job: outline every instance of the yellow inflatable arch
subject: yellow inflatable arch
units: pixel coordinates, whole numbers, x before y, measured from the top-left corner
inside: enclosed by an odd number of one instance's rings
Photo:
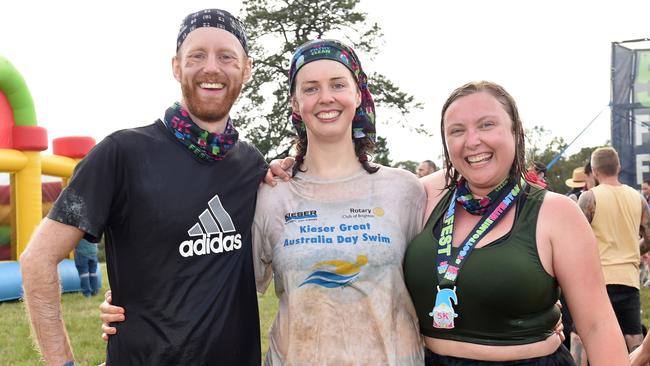
[[[25,248],[33,231],[42,218],[41,174],[61,177],[66,181],[71,175],[76,164],[95,144],[94,138],[86,137],[70,137],[53,140],[54,156],[41,156],[41,151],[48,149],[47,134],[44,128],[37,126],[35,112],[32,97],[21,75],[6,58],[0,56],[0,172],[7,172],[11,174],[11,185],[12,259],[16,260]]]
[[[90,137],[70,137],[60,138],[53,141],[53,156],[41,156],[41,152],[48,148],[47,132],[44,128],[37,126],[33,100],[22,76],[6,58],[0,56],[0,172],[10,173],[10,188],[11,258],[14,262],[24,250],[34,230],[43,217],[41,182],[42,175],[61,177],[64,185],[71,175],[77,162],[86,155],[95,144],[95,140]],[[2,282],[8,279],[3,275],[0,279],[0,301],[2,301]]]

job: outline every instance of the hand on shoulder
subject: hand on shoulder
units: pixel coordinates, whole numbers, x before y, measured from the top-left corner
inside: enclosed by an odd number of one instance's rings
[[[263,183],[271,186],[275,186],[279,181],[288,181],[291,177],[291,170],[296,160],[292,157],[288,157],[283,159],[274,159],[269,163],[269,167],[266,175],[265,175]]]

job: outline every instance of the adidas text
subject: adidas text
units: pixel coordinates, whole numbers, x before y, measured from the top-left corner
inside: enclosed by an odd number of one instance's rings
[[[228,252],[240,249],[242,245],[241,238],[241,234],[235,234],[225,235],[222,233],[216,233],[215,237],[205,233],[198,240],[184,240],[179,246],[179,253],[184,257],[190,257],[196,255],[206,255],[216,253]]]

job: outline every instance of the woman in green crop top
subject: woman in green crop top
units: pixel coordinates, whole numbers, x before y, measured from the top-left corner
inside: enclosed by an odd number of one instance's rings
[[[585,343],[591,365],[623,365],[629,362],[624,341],[605,291],[595,240],[588,223],[576,204],[567,198],[526,182],[522,179],[525,168],[524,132],[514,100],[501,86],[488,82],[475,82],[464,85],[453,92],[442,108],[441,129],[447,170],[423,178],[428,197],[425,229],[409,246],[404,260],[405,279],[416,309],[427,349],[427,365],[550,365],[574,365],[573,361],[553,330],[560,317],[556,304],[561,286],[579,332]]]

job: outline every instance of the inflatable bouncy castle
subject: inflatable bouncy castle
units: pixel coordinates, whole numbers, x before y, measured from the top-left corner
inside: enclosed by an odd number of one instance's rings
[[[9,185],[0,186],[0,256],[0,296],[0,301],[19,299],[22,294],[22,281],[19,265],[16,261],[25,248],[34,230],[71,175],[77,162],[86,155],[96,143],[92,137],[66,137],[53,140],[53,155],[47,156],[40,154],[49,147],[45,129],[37,125],[36,115],[31,95],[21,75],[8,60],[0,56],[0,173],[10,173]],[[59,273],[62,286],[64,292],[80,290],[79,278],[73,261],[68,259],[59,264]],[[42,175],[47,175],[61,178],[62,182],[42,183]]]

